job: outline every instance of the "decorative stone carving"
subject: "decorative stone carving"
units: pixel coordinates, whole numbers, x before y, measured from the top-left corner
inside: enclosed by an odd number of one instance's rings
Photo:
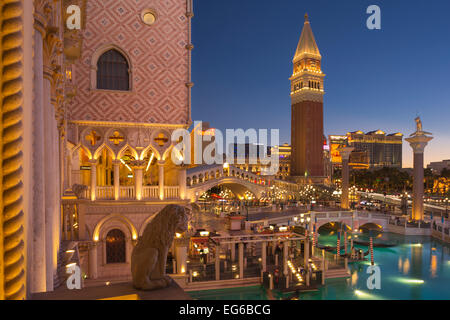
[[[80,140],[84,146],[85,146],[94,154],[98,147],[102,145],[104,139],[103,138],[104,136],[102,131],[101,131],[97,128],[85,128],[87,129],[83,130],[80,136]]]
[[[85,185],[75,184],[72,186],[72,190],[74,194],[75,194],[78,199],[82,199],[86,198],[84,197],[85,191],[89,188]]]
[[[131,260],[131,270],[134,288],[142,290],[153,290],[167,287],[172,282],[171,278],[165,275],[167,254],[174,238],[175,232],[183,233],[187,230],[190,217],[190,210],[181,206],[170,204],[160,211],[148,224],[133,250]]]

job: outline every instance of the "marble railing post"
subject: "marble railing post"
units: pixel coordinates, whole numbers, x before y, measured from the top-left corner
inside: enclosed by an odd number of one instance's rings
[[[90,197],[92,201],[95,201],[96,200],[96,196],[97,178],[97,160],[90,160],[90,169],[91,167],[90,174]]]
[[[120,160],[113,160],[113,164],[114,184],[114,199],[119,201],[120,197]]]
[[[159,192],[159,196],[160,200],[164,200],[164,169],[165,161],[159,161],[157,162],[158,166],[159,180],[158,179]]]

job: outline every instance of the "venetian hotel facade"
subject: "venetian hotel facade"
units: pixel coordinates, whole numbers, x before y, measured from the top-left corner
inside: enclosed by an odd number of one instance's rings
[[[191,126],[191,45],[191,20],[193,16],[191,0],[140,1],[48,0],[23,1],[15,0],[2,5],[3,41],[9,44],[1,48],[3,56],[8,58],[2,69],[3,118],[2,191],[1,234],[0,281],[0,299],[23,299],[36,292],[52,291],[62,283],[65,263],[69,258],[78,262],[85,278],[129,277],[131,249],[151,217],[168,203],[186,204],[186,170],[172,163],[170,153],[173,146],[170,139],[173,130]],[[81,30],[68,30],[65,21],[68,5],[77,5],[81,10]]]

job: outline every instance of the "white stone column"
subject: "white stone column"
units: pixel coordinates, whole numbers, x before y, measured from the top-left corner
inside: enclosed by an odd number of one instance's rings
[[[113,161],[114,183],[114,199],[119,201],[120,197],[120,160],[115,160]]]
[[[90,245],[89,252],[89,258],[88,262],[89,268],[89,278],[92,279],[97,279],[98,275],[98,258],[97,260],[98,254],[97,247],[97,243],[93,243]]]
[[[31,292],[45,292],[47,287],[46,282],[46,230],[45,220],[46,222],[45,190],[45,152],[44,129],[43,70],[43,44],[42,33],[36,28],[34,35],[34,75],[33,118],[33,159],[32,163],[33,169],[33,179],[34,187],[32,191],[32,198],[33,208],[30,212],[33,216],[31,225],[29,226],[33,229],[32,248],[32,256],[28,258],[32,261],[32,265]]]
[[[186,188],[186,169],[182,166],[180,166],[179,169],[178,175],[178,179],[179,191],[180,199],[184,200],[187,199]]]
[[[97,160],[90,160],[90,168],[91,166],[90,175],[90,192],[91,200],[94,201],[96,200],[96,196],[97,178]]]
[[[409,142],[414,154],[414,158],[413,191],[413,196],[412,219],[419,221],[424,219],[423,199],[424,191],[424,150],[428,143],[428,142],[434,138],[426,135],[424,132],[416,132],[412,137],[404,139]]]
[[[187,246],[182,244],[177,244],[175,249],[177,268],[177,274],[185,274],[187,269],[187,262],[186,264],[187,258]]]
[[[339,148],[338,150],[342,158],[342,180],[341,187],[342,185],[341,204],[341,208],[344,209],[349,209],[349,159],[351,152],[355,149],[352,147],[342,147],[344,148]]]
[[[158,185],[159,183],[159,196],[160,200],[164,200],[164,169],[165,161],[158,161],[157,164],[158,164],[159,180]]]
[[[264,242],[262,242],[262,271],[265,272],[266,272],[267,268],[267,257],[266,259],[267,253],[267,244],[264,240]]]
[[[60,225],[55,226],[56,218],[60,215],[59,198],[59,156],[58,149],[59,145],[56,126],[55,111],[51,101],[52,84],[51,83],[51,71],[47,70],[44,65],[43,95],[44,101],[44,135],[45,153],[44,157],[45,161],[45,213],[46,269],[46,283],[47,291],[53,291],[54,287],[54,277],[56,273],[58,248],[60,239],[55,238],[57,235],[56,228],[60,229]]]
[[[239,243],[239,278],[242,279],[244,278],[244,245],[241,241],[241,243]]]
[[[135,186],[135,194],[136,200],[142,200],[142,196],[143,180],[143,168],[141,167],[134,167],[133,170],[134,170]]]

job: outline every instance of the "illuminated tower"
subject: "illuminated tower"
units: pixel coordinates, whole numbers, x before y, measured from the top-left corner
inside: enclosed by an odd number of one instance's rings
[[[293,74],[290,79],[291,83],[291,142],[292,146],[291,165],[291,176],[299,176],[324,177],[323,152],[323,113],[324,75],[321,70],[321,56],[318,48],[308,19],[308,15],[306,13],[303,30],[299,41],[293,61]]]

